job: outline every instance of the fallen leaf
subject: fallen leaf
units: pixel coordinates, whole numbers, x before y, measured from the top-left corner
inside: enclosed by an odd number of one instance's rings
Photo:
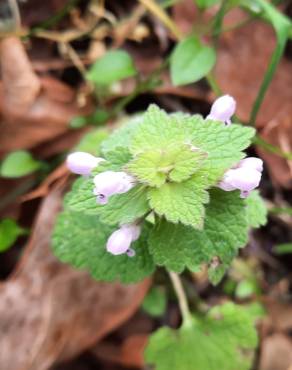
[[[9,37],[1,41],[0,46],[1,58],[0,56],[2,83],[0,86],[0,109],[2,117],[0,124],[0,157],[10,151],[21,149],[27,149],[58,137],[69,130],[68,122],[75,116],[78,115],[88,114],[91,109],[89,105],[85,105],[82,109],[78,107],[75,97],[75,93],[70,87],[59,81],[50,77],[45,77],[39,78],[34,72],[23,45],[19,39],[15,37]]]
[[[288,336],[281,334],[277,333],[272,335],[265,338],[262,343],[259,370],[287,370],[292,364],[292,343]]]
[[[118,343],[114,343],[107,341],[101,343],[95,346],[91,352],[93,353],[100,359],[127,367],[131,367],[138,368],[142,369],[144,365],[144,351],[147,344],[148,339],[148,335],[144,334],[136,334],[130,336],[123,341],[122,344]]]
[[[55,187],[44,200],[40,209],[30,240],[12,277],[0,285],[0,313],[1,317],[0,326],[0,367],[4,370],[46,370],[54,363],[70,359],[80,353],[120,325],[130,317],[140,305],[150,285],[150,281],[146,280],[139,284],[124,286],[118,283],[113,284],[96,282],[89,277],[86,273],[74,270],[58,261],[52,254],[50,248],[50,239],[53,225],[57,214],[61,208],[62,196],[62,189]]]
[[[264,301],[265,307],[267,310],[267,315],[265,319],[265,325],[268,325],[269,329],[275,331],[290,332],[292,329],[292,303],[285,303],[275,299],[276,298],[266,298]]]
[[[65,180],[68,178],[69,172],[69,171],[65,164],[62,164],[49,174],[41,184],[41,185],[32,191],[22,196],[21,201],[24,202],[40,197],[44,197],[45,196],[49,193],[50,189],[50,188],[56,181],[61,179],[61,178]]]

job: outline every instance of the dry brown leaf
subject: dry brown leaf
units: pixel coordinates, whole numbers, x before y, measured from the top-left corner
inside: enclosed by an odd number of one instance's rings
[[[273,334],[273,335],[266,337],[263,341],[261,348],[261,353],[259,370],[287,370],[292,364],[292,343],[290,339],[286,336],[282,334]]]
[[[74,90],[57,80],[47,77],[40,78],[33,72],[25,50],[20,40],[14,37],[10,37],[2,40],[0,44],[2,85],[0,87],[0,108],[2,116],[0,123],[0,157],[9,151],[30,148],[59,136],[69,130],[68,123],[74,116],[88,113],[90,109],[89,105],[81,109],[77,106]]]
[[[22,23],[28,26],[33,26],[47,20],[49,18],[60,12],[60,10],[64,7],[67,2],[66,0],[53,0],[49,1],[35,0],[28,0],[24,1],[18,2],[22,18]]]
[[[21,201],[24,202],[40,197],[44,197],[45,196],[49,193],[50,189],[50,188],[57,180],[60,181],[61,177],[65,182],[68,177],[69,173],[69,171],[65,164],[63,164],[58,167],[46,177],[46,179],[41,183],[42,184],[32,191],[22,196]]]
[[[173,19],[176,24],[184,34],[188,34],[192,32],[193,31],[193,27],[197,17],[197,10],[196,8],[193,0],[182,0],[178,2],[173,6]]]
[[[0,305],[0,368],[4,370],[46,370],[54,363],[71,358],[91,346],[130,317],[138,307],[143,299],[151,282],[147,280],[139,284],[124,286],[120,284],[99,283],[91,279],[86,273],[74,270],[58,261],[52,254],[50,248],[50,239],[53,225],[57,214],[61,207],[62,193],[60,189],[55,189],[44,199],[29,243],[13,276],[7,281],[0,285],[1,300]]]
[[[0,51],[1,55],[1,72],[3,87],[3,109],[8,106],[11,110],[15,109],[21,112],[25,111],[31,107],[39,93],[41,88],[41,83],[39,79],[35,74],[33,70],[30,62],[21,42],[17,38],[11,37],[2,39]]]
[[[100,359],[127,367],[131,367],[138,368],[142,369],[144,365],[144,351],[147,344],[148,338],[148,334],[135,334],[125,338],[122,344],[109,342],[109,341],[102,342],[96,346],[94,348],[91,352],[93,353]]]
[[[248,121],[253,104],[255,100],[276,43],[275,35],[271,26],[257,20],[237,29],[225,33],[222,37],[215,72],[219,85],[224,92],[233,95],[238,103],[237,114],[243,120]],[[292,151],[292,107],[291,103],[292,99],[292,62],[284,58],[280,62],[276,73],[266,95],[257,118],[257,127],[262,130],[263,136],[267,141],[278,146],[285,151]],[[292,186],[292,167],[291,163],[264,150],[259,149],[275,182],[288,188]],[[247,17],[243,12],[236,10],[227,15],[223,26],[227,27]]]
[[[284,331],[288,332],[292,330],[292,303],[284,303],[274,299],[270,298],[266,298],[264,301],[266,310],[268,314],[265,319],[265,323],[270,329],[278,331]]]

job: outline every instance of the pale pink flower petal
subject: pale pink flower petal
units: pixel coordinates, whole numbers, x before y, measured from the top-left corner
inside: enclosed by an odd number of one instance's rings
[[[106,248],[108,252],[114,255],[118,255],[126,253],[129,248],[132,241],[131,237],[131,233],[126,229],[118,229],[112,233],[107,242]]]
[[[243,159],[239,162],[237,167],[253,168],[254,169],[260,172],[264,171],[263,170],[263,162],[260,158],[252,157],[248,157]]]
[[[100,162],[105,160],[102,158],[96,157],[88,153],[84,152],[75,152],[68,155],[66,160],[66,164],[69,170],[74,173],[77,174],[81,175],[88,176],[95,167],[97,167]]]
[[[233,97],[232,97],[228,95],[224,95],[215,100],[211,108],[210,114],[205,118],[224,122],[227,126],[231,124],[231,118],[234,113],[235,113],[236,107],[236,102]]]
[[[238,167],[240,168],[232,169],[228,170],[224,175],[223,179],[219,182],[218,187],[226,191],[232,191],[237,189],[241,191],[241,197],[247,197],[252,190],[256,188],[259,184],[261,179],[261,172],[253,168],[243,167]]]
[[[133,257],[135,255],[135,251],[130,247],[131,243],[139,238],[141,231],[141,226],[134,224],[126,224],[121,226],[118,230],[114,231],[108,239],[106,248],[109,253],[116,255],[118,255],[126,253],[129,257]]]
[[[106,204],[110,196],[116,194],[120,194],[124,193],[128,191],[133,187],[134,187],[136,183],[135,179],[131,176],[124,172],[105,171],[105,172],[99,174],[95,176],[93,181],[95,186],[93,191],[96,196],[97,194],[97,202],[101,204]]]

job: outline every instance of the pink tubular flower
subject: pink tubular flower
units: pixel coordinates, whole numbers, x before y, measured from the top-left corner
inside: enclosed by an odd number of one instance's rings
[[[75,152],[68,155],[66,160],[66,164],[69,170],[74,173],[77,174],[81,175],[88,176],[95,167],[97,167],[100,162],[105,160],[103,158],[99,158],[85,152]]]
[[[224,122],[227,126],[231,124],[231,118],[234,113],[235,113],[236,107],[236,102],[233,97],[232,97],[228,95],[224,95],[215,100],[211,108],[210,114],[205,118]]]
[[[130,247],[131,243],[139,238],[141,231],[141,226],[134,224],[128,224],[122,226],[117,230],[112,233],[107,242],[106,248],[108,252],[114,255],[126,254],[130,257],[135,256],[135,251]]]
[[[124,172],[105,171],[105,172],[99,174],[94,177],[94,183],[95,187],[93,192],[97,197],[97,202],[100,204],[106,204],[108,201],[108,199],[111,195],[124,193],[128,191],[135,186],[136,182],[133,177]]]
[[[239,163],[237,167],[242,168],[252,168],[260,172],[264,171],[263,170],[263,162],[260,158],[252,157],[249,157],[242,159]]]
[[[225,172],[223,179],[219,182],[218,187],[226,191],[232,191],[237,189],[241,191],[240,198],[246,198],[252,190],[254,190],[259,184],[262,176],[263,164],[262,160],[258,158],[250,157],[251,158],[246,158],[240,161],[236,167],[229,170]]]

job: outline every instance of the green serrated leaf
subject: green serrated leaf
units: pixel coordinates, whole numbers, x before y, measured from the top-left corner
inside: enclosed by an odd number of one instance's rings
[[[139,185],[133,188],[129,191],[127,193],[114,195],[110,198],[108,203],[98,208],[98,213],[102,222],[110,225],[130,223],[143,216],[150,211],[150,209],[147,198],[147,194],[143,186]]]
[[[180,370],[246,370],[250,369],[255,349],[257,345],[257,334],[253,324],[253,320],[243,307],[238,306],[232,303],[227,303],[223,305],[215,307],[209,312],[205,319],[193,321],[191,326],[182,326],[179,330],[175,330],[165,327],[160,329],[151,336],[147,347],[145,353],[146,362],[155,366],[155,370],[167,370],[171,369]]]
[[[186,225],[190,225],[199,229],[203,227],[204,215],[204,204],[208,202],[209,198],[207,191],[205,189],[206,186],[205,175],[202,171],[198,171],[187,181],[180,183],[166,183],[159,188],[151,188],[148,192],[148,196],[151,208],[160,216],[164,216],[169,221],[175,223],[180,222]]]
[[[178,43],[175,48],[171,56],[170,65],[171,75],[171,79],[174,85],[183,85],[195,82],[201,79],[208,74],[215,64],[216,58],[216,53],[214,48],[205,45],[195,36],[190,36]]]
[[[183,129],[181,120],[179,118],[182,116],[172,115],[168,115],[165,111],[160,109],[157,105],[151,104],[143,117],[143,121],[137,127],[130,141],[130,152],[134,155],[147,151],[160,149],[164,150],[169,147],[184,143],[187,138]]]
[[[133,175],[137,177],[139,181],[147,184],[150,186],[159,187],[167,181],[181,182],[188,179],[193,174],[202,166],[206,154],[195,148],[192,150],[191,146],[186,144],[180,144],[182,145],[169,146],[164,149],[159,149],[143,152],[137,155],[127,166],[127,170]]]
[[[20,150],[12,152],[6,156],[1,165],[0,172],[0,176],[8,178],[16,178],[24,176],[29,174],[39,169],[41,165],[41,162],[35,160],[29,152],[24,150]]]
[[[154,105],[151,105],[143,117],[143,122],[138,125],[132,133],[132,137],[127,143],[131,152],[134,157],[144,152],[166,151],[173,147],[190,146],[199,152],[204,153],[205,157],[202,166],[206,171],[207,177],[206,188],[216,184],[222,177],[224,172],[239,162],[245,155],[242,151],[250,145],[251,139],[254,136],[255,130],[249,127],[245,127],[241,125],[233,124],[227,127],[220,122],[209,120],[205,120],[199,115],[190,116],[185,114],[168,114]],[[149,167],[149,159],[147,162]]]
[[[204,167],[208,170],[208,177],[211,185],[215,185],[222,176],[226,170],[238,163],[245,155],[242,151],[250,145],[251,140],[255,133],[254,129],[249,127],[245,127],[241,125],[233,124],[229,126],[225,126],[220,122],[209,120],[204,120],[199,116],[190,116],[184,119],[185,128],[188,132],[190,140],[194,146],[207,153],[208,155],[204,163]]]
[[[132,158],[132,157],[127,147],[119,147],[119,146],[114,149],[105,153],[105,159],[111,164],[111,168],[115,170],[121,170],[123,166],[127,164]]]
[[[109,85],[115,82],[135,75],[137,72],[134,66],[133,61],[131,57],[126,51],[122,50],[111,50],[95,62],[90,68],[86,75],[87,79],[98,85]]]
[[[139,115],[135,117],[127,120],[126,122],[122,121],[121,123],[121,127],[117,129],[102,143],[101,148],[103,155],[106,155],[107,152],[111,152],[116,150],[115,149],[119,147],[123,147],[128,148],[129,146],[132,135],[134,134],[136,129],[143,121],[143,115]]]
[[[267,208],[263,200],[260,196],[258,191],[256,190],[252,192],[251,192],[249,196],[245,199],[246,204],[247,216],[248,223],[251,227],[256,228],[266,224],[267,220]]]
[[[108,238],[115,228],[101,223],[97,217],[87,216],[79,213],[69,212],[65,211],[59,215],[55,228],[53,238],[53,250],[56,256],[63,262],[69,263],[75,267],[89,271],[94,278],[100,281],[120,281],[124,283],[131,283],[139,281],[152,273],[154,269],[154,265],[151,256],[149,255],[146,243],[147,233],[147,228],[144,229],[139,239],[131,245],[137,251],[135,256],[131,258],[125,255],[114,256],[106,251],[106,243]]]
[[[98,215],[98,209],[102,207],[101,205],[97,204],[96,197],[93,193],[94,186],[92,177],[86,178],[80,178],[75,181],[71,191],[66,194],[65,201],[65,208],[74,212],[78,212],[83,213],[90,215]]]
[[[128,192],[111,196],[107,204],[103,205],[97,204],[96,197],[93,193],[93,179],[91,178],[85,179],[80,177],[75,183],[71,191],[66,195],[65,202],[65,209],[70,211],[82,213],[88,215],[99,215],[101,222],[111,225],[123,224],[132,222],[150,211],[150,207],[147,198],[147,193],[141,185],[137,185]]]
[[[239,248],[244,246],[247,241],[247,230],[246,213],[244,201],[240,198],[238,192],[225,192],[219,189],[214,189],[210,191],[210,202],[206,207],[206,214],[204,230],[199,231],[181,224],[174,225],[165,220],[161,220],[150,233],[149,242],[149,249],[153,257],[156,264],[165,266],[167,269],[178,272],[182,272],[186,267],[192,270],[197,269],[201,264],[210,263],[215,259],[219,262],[216,264],[210,264],[209,271],[213,283],[217,283],[222,277],[226,269],[236,254]]]

